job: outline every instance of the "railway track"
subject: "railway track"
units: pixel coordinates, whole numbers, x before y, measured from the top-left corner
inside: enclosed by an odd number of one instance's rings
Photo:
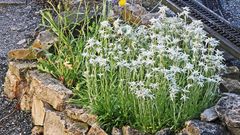
[[[195,0],[162,0],[162,4],[163,4],[169,7],[172,11],[176,12],[180,12],[182,11],[182,7],[189,7],[191,11],[189,18],[191,20],[196,19],[201,20],[204,24],[204,29],[212,36],[218,39],[221,43],[220,47],[233,56],[239,59],[240,59],[240,30],[234,27],[227,21],[221,16],[206,7],[199,2]]]
[[[224,15],[222,7],[219,0],[202,0],[204,5],[219,15],[224,17],[226,15]]]

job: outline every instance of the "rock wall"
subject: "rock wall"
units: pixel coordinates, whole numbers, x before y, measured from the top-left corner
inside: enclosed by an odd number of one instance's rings
[[[32,135],[41,135],[39,134],[50,135],[92,135],[96,134],[105,135],[107,134],[98,126],[97,121],[97,117],[91,114],[86,110],[67,104],[68,99],[72,96],[72,91],[68,89],[59,81],[55,79],[48,74],[37,71],[36,68],[37,66],[35,62],[17,61],[11,61],[9,64],[9,69],[6,76],[5,81],[4,88],[4,92],[7,97],[11,99],[17,98],[19,101],[21,110],[27,111],[31,111],[34,128],[32,130]]]

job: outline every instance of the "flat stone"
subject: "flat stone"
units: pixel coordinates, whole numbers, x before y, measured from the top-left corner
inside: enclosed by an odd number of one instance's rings
[[[123,135],[144,135],[146,134],[142,133],[139,131],[130,127],[131,126],[126,126],[122,127],[122,129]]]
[[[212,108],[209,108],[203,111],[205,112],[201,113],[201,120],[203,121],[210,122],[216,120],[218,117],[218,115],[215,110],[215,107],[210,107]]]
[[[227,78],[223,78],[223,80],[221,84],[220,90],[223,92],[235,93],[240,94],[240,82],[238,80]]]
[[[21,97],[20,102],[20,106],[21,110],[26,111],[30,111],[32,107],[32,99],[29,95],[25,94]]]
[[[38,35],[36,39],[34,41],[31,47],[34,49],[47,50],[57,42],[58,40],[57,36],[53,34],[53,32],[48,31],[50,30],[44,30],[46,31],[41,31]]]
[[[88,132],[87,135],[109,135],[107,133],[96,124],[92,125],[92,126]]]
[[[235,94],[228,94],[228,95],[221,98],[216,105],[215,109],[219,117],[227,126],[230,132],[234,135],[240,135],[240,96]]]
[[[25,79],[27,71],[30,70],[35,69],[37,68],[37,64],[36,62],[22,61],[13,61],[9,62],[9,69],[11,72],[13,74],[20,79]]]
[[[184,124],[187,126],[183,129],[183,131],[182,135],[186,134],[187,135],[229,135],[225,129],[225,128],[220,125],[212,123],[202,122],[198,120],[190,120],[192,121],[188,121]]]
[[[41,126],[34,126],[32,130],[32,131],[31,135],[43,135],[44,128]]]
[[[69,119],[64,116],[64,113],[60,112],[56,112],[51,110],[48,110],[46,113],[46,115],[44,123],[44,135],[86,135],[89,128],[87,124],[80,122],[76,122]]]
[[[17,41],[17,45],[20,45],[28,43],[27,42],[27,40],[25,39],[20,40],[18,43]]]
[[[59,81],[53,78],[48,74],[44,73],[40,73],[39,71],[30,71],[29,74],[30,79],[31,77],[30,91],[32,91],[37,98],[43,101],[48,103],[55,109],[59,111],[63,111],[65,108],[66,102],[72,95],[72,91],[68,89]]]
[[[86,123],[91,126],[97,122],[97,116],[95,115],[93,115],[89,113],[85,110],[80,108],[72,107],[71,108],[67,108],[65,111],[68,117],[75,120]]]
[[[16,76],[9,71],[6,73],[6,74],[4,86],[4,93],[9,99],[13,99],[17,97],[19,89],[18,90],[18,86],[20,82],[20,81]]]
[[[8,59],[13,60],[33,60],[37,59],[37,51],[36,51],[32,49],[12,49],[14,50],[10,50],[8,53]]]
[[[50,106],[45,103],[37,98],[36,96],[33,96],[32,110],[31,112],[32,116],[32,120],[34,125],[43,126],[46,112],[48,110],[50,110]]]

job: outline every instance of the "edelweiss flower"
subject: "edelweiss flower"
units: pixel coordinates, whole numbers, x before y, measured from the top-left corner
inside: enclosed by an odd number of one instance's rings
[[[106,28],[104,27],[109,27],[110,25],[108,21],[103,21],[100,23],[101,27]]]
[[[150,91],[149,89],[143,88],[138,90],[135,92],[135,93],[138,98],[146,99],[147,98],[153,99],[154,97],[154,96]]]

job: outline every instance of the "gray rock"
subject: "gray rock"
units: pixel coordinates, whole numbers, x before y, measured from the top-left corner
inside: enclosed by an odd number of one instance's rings
[[[240,94],[240,82],[238,80],[227,78],[223,78],[223,80],[221,84],[220,90],[222,91],[220,92],[226,92]]]
[[[190,120],[192,121],[187,121],[185,124],[186,126],[183,130],[181,134],[182,135],[229,135],[225,128],[222,126],[221,125],[212,123],[204,122],[197,120]]]
[[[157,132],[155,135],[173,135],[172,131],[170,130],[172,129],[166,128],[164,129],[163,129]]]
[[[135,129],[134,129],[129,126],[124,126],[123,128],[122,126],[122,131],[123,135],[145,135],[145,134]]]
[[[112,135],[122,135],[122,132],[119,128],[113,127],[112,131]]]
[[[239,80],[240,80],[240,72],[237,66],[229,66],[231,67],[227,67],[225,72],[223,73],[223,77],[228,78]]]
[[[218,102],[215,107],[215,109],[219,117],[227,126],[230,132],[234,135],[240,135],[240,96],[235,94],[229,94],[226,96],[221,98]]]
[[[238,73],[239,71],[238,67],[236,66],[229,66],[231,67],[227,67],[226,71],[228,72],[226,73]]]
[[[215,107],[210,107],[212,108],[209,108],[203,111],[205,112],[201,113],[201,120],[203,121],[210,122],[216,120],[218,117],[218,115],[215,110]]]

